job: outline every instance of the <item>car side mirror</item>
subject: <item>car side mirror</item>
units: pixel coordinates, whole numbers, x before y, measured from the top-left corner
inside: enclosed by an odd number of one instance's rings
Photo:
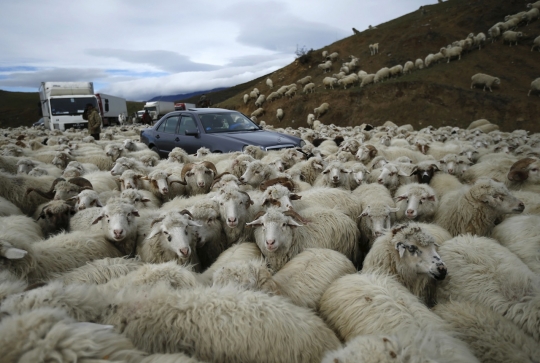
[[[197,136],[199,135],[199,131],[195,129],[196,130],[186,130],[185,133],[186,136]]]

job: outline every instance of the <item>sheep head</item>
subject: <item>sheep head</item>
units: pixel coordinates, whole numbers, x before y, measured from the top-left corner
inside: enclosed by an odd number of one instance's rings
[[[78,194],[83,190],[88,189],[93,189],[92,185],[87,179],[80,177],[70,178],[67,182],[62,178],[58,178],[54,180],[50,188],[47,192],[34,188],[27,188],[26,195],[33,191],[47,199],[57,199],[66,200]]]
[[[368,205],[362,212],[358,218],[365,218],[367,226],[368,226],[372,233],[372,238],[376,238],[382,235],[384,231],[390,228],[392,223],[392,218],[391,213],[397,212],[400,208],[392,207],[385,205]]]
[[[101,212],[92,224],[95,224],[102,220],[102,227],[107,238],[112,241],[119,242],[136,233],[137,229],[136,217],[140,216],[138,211],[128,200],[120,198],[116,198],[111,200],[103,207]],[[121,251],[127,254],[131,251]]]
[[[501,214],[511,214],[522,213],[525,208],[524,203],[512,195],[504,184],[495,180],[486,178],[479,178],[469,190],[468,194],[475,200],[485,205]]]
[[[204,193],[208,192],[210,189],[215,176],[217,176],[217,170],[214,164],[208,161],[204,161],[199,163],[189,163],[185,164],[181,171],[181,184],[185,183],[191,185],[194,190],[198,190]]]
[[[233,228],[237,228],[242,223],[244,223],[247,216],[247,210],[253,203],[253,202],[248,194],[233,187],[226,187],[221,189],[219,193],[215,196],[212,199],[219,203],[219,207],[221,218],[226,221],[228,227]]]
[[[536,158],[525,158],[519,160],[512,165],[509,172],[508,171],[507,177],[510,181],[517,182],[523,182],[527,180],[534,182],[540,182],[540,172],[539,174],[540,166],[540,160]]]

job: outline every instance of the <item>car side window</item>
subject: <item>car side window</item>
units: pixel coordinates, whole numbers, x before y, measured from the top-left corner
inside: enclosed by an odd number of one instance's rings
[[[180,126],[178,132],[180,135],[184,135],[186,130],[194,131],[198,130],[197,124],[191,115],[182,115]]]
[[[172,116],[166,119],[164,123],[164,127],[162,132],[172,134],[176,132],[176,130],[179,120],[179,116]],[[160,131],[159,128],[158,131]],[[161,124],[160,127],[161,129]]]

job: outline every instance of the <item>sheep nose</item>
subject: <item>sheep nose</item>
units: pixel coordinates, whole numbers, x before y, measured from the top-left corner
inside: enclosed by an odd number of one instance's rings
[[[454,170],[452,169],[448,169],[448,173],[453,175],[454,174]]]
[[[115,229],[113,232],[116,239],[117,238],[121,237],[123,233],[123,229],[117,230],[119,229]]]
[[[84,205],[80,205],[78,208],[78,210],[82,210],[86,209],[86,206]]]
[[[199,182],[196,184],[200,187],[204,187],[205,185],[205,183],[203,182]]]
[[[163,194],[167,194],[169,192],[168,188],[163,188],[162,191]]]
[[[378,181],[379,184],[383,184],[383,179],[379,178]]]
[[[130,184],[126,184],[126,189],[133,189],[132,185]]]
[[[407,209],[406,214],[409,215],[414,215],[414,210],[410,209]]]
[[[275,243],[276,242],[275,239],[271,239],[273,240],[266,240],[266,245],[271,246],[273,246]]]
[[[243,176],[239,178],[240,181],[244,182],[245,180]]]
[[[518,209],[522,211],[525,209],[525,206],[523,202],[520,202],[518,206]]]
[[[228,222],[232,223],[236,222],[237,218],[235,217],[229,217],[228,220]]]
[[[444,264],[438,264],[437,269],[437,270],[439,273],[435,278],[438,280],[444,280],[447,274],[447,269]]]
[[[179,250],[182,255],[186,257],[188,257],[190,252],[189,248],[182,248]]]

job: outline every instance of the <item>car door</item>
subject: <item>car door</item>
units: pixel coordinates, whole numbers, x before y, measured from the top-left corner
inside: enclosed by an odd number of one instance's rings
[[[201,141],[201,137],[200,130],[198,126],[197,122],[194,116],[190,114],[182,114],[180,120],[179,126],[175,140],[175,146],[180,147],[190,154],[195,154],[198,149],[202,146]],[[187,130],[192,135],[185,135]],[[196,131],[196,135],[192,134]]]
[[[171,115],[161,122],[156,130],[155,135],[155,144],[158,149],[161,156],[167,156],[170,151],[176,146],[176,141],[177,137],[176,133],[180,119],[180,115]]]

